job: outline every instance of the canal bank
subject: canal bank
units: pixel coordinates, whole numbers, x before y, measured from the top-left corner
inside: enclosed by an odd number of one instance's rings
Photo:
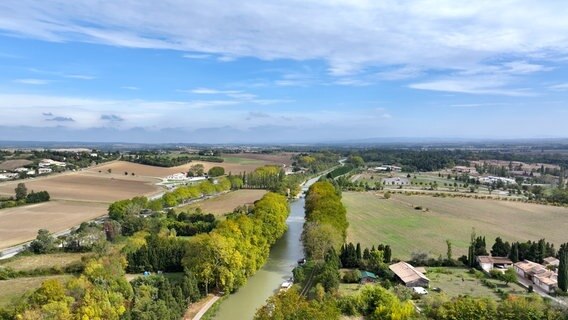
[[[277,292],[282,282],[283,282],[291,277],[293,268],[297,265],[297,261],[304,256],[303,246],[300,238],[303,230],[305,212],[304,207],[305,200],[302,196],[298,199],[290,202],[290,214],[287,220],[288,228],[286,232],[272,247],[267,262],[255,275],[248,279],[247,283],[236,292],[228,297],[221,305],[214,319],[219,320],[232,320],[237,319],[241,320],[252,319],[257,309],[264,305],[268,298]],[[302,189],[306,190],[309,186],[317,181],[319,177],[309,180]]]

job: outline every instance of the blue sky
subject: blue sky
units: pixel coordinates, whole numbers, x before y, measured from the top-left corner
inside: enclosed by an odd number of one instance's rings
[[[2,140],[47,140],[157,142],[308,142],[390,137],[500,138],[568,137],[568,8],[563,1],[362,1],[241,1],[234,3],[223,1],[140,0],[104,1],[81,0],[63,1],[4,0],[0,4],[0,133]]]

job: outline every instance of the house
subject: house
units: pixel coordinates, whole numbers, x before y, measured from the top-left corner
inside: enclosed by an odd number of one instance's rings
[[[381,165],[383,166],[375,167],[371,170],[373,171],[385,171],[400,172],[402,168],[397,166],[391,165]]]
[[[38,165],[41,168],[54,166],[64,168],[68,165],[64,162],[57,161],[50,159],[44,159],[40,161]]]
[[[559,259],[558,259],[554,257],[548,257],[543,259],[543,265],[549,268],[548,266],[553,266],[551,267],[555,268],[559,267]]]
[[[537,286],[543,290],[548,293],[553,293],[558,288],[558,284],[557,275],[555,272],[548,270],[547,272],[537,275],[533,278],[533,283]]]
[[[477,171],[475,167],[458,166],[454,166],[456,167],[452,168],[452,172],[457,173],[464,173],[473,174],[477,173]]]
[[[497,268],[503,270],[507,269],[513,266],[513,262],[509,259],[507,257],[487,256],[477,256],[477,258],[476,259],[483,271],[487,272],[488,273],[495,268]]]
[[[422,273],[417,270],[411,265],[405,262],[399,262],[389,266],[389,269],[404,283],[406,287],[428,287],[430,280]]]
[[[371,272],[365,271],[361,271],[361,279],[360,283],[362,284],[369,283],[374,283],[378,281],[378,276],[375,274]]]
[[[553,271],[549,270],[544,266],[534,262],[528,260],[524,260],[514,264],[515,272],[521,277],[530,281],[535,285],[541,289],[549,293],[554,292],[558,285],[557,280],[557,274]]]
[[[51,173],[52,171],[52,169],[50,168],[39,168],[38,170],[38,174],[41,174],[39,175],[44,174]]]
[[[25,172],[27,173],[29,169],[24,167],[20,167],[15,169],[12,171],[20,173]]]
[[[480,183],[485,184],[489,184],[496,183],[500,181],[505,184],[516,184],[516,180],[508,178],[492,176],[488,176],[486,177],[480,177],[479,179]]]

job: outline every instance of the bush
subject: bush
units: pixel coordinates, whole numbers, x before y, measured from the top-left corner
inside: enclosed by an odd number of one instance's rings
[[[358,283],[361,279],[361,273],[359,270],[355,269],[356,270],[351,270],[346,272],[343,277],[343,281],[346,283]]]

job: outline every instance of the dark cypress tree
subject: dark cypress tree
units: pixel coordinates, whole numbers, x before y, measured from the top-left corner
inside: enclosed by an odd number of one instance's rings
[[[384,251],[384,262],[386,263],[390,263],[392,258],[392,251],[390,246],[388,245],[386,245]]]
[[[358,264],[360,262],[362,258],[362,254],[361,247],[360,243],[357,243],[356,248],[356,256]]]
[[[558,270],[558,288],[567,293],[568,289],[568,250],[563,250],[560,254],[559,258],[560,262]]]
[[[371,255],[370,257],[370,252],[368,248],[365,248],[363,254],[363,259],[367,260],[370,259]]]
[[[509,259],[513,262],[515,263],[519,261],[519,244],[514,242],[511,248],[511,251],[509,255]]]

